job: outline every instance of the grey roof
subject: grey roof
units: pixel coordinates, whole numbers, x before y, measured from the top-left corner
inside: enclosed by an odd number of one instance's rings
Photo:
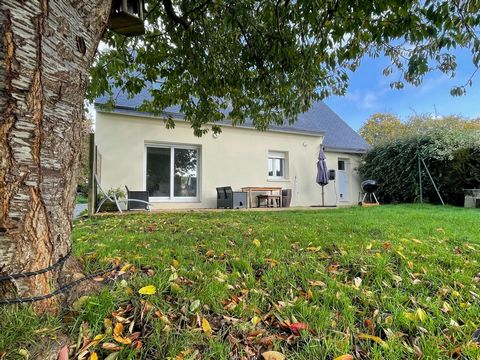
[[[286,124],[282,126],[274,125],[270,126],[270,129],[279,131],[296,132],[324,135],[324,145],[326,149],[336,150],[346,152],[365,152],[369,147],[365,140],[331,109],[324,103],[320,101],[313,103],[308,111],[298,115],[297,121],[292,125]],[[137,110],[145,99],[152,98],[148,89],[144,89],[141,93],[131,99],[124,93],[119,90],[116,94],[114,111],[124,113],[141,114]],[[179,106],[173,106],[164,109],[164,113],[174,118],[183,118]],[[105,96],[96,99],[95,103],[96,107],[107,102],[109,97]],[[248,127],[252,127],[251,121],[247,121],[243,126]],[[228,122],[223,122],[223,124],[228,124]]]

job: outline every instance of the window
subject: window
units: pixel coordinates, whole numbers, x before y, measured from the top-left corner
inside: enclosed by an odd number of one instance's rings
[[[198,178],[197,174],[198,170],[198,148],[170,146],[146,146],[146,187],[150,197],[156,200],[194,200],[198,198]]]
[[[345,161],[343,160],[338,160],[338,170],[342,171],[346,170],[345,165]]]
[[[286,153],[282,152],[269,152],[268,157],[268,175],[269,179],[286,179]]]

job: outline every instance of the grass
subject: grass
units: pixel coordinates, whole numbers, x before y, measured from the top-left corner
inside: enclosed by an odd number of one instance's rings
[[[119,261],[127,272],[112,285],[86,299],[60,321],[59,317],[34,317],[28,309],[0,309],[0,351],[6,351],[5,359],[23,358],[18,351],[48,335],[50,330],[62,327],[76,340],[81,329],[91,337],[100,334],[107,334],[86,352],[95,351],[101,359],[113,352],[102,348],[105,342],[119,345],[118,359],[229,359],[234,358],[259,359],[262,352],[273,349],[285,354],[288,359],[331,359],[347,353],[357,358],[381,359],[450,358],[480,359],[480,348],[471,335],[480,327],[480,234],[480,215],[479,211],[448,207],[404,205],[315,211],[253,212],[233,211],[111,215],[78,221],[73,229],[76,255],[84,260],[87,270],[93,272]],[[118,339],[132,338],[138,350],[112,339],[110,320],[116,323],[125,320],[125,328]],[[137,290],[150,285],[156,286],[154,295],[140,295]],[[140,331],[141,347],[131,334]],[[3,326],[15,323],[15,331]],[[307,328],[298,332],[296,326]]]
[[[86,195],[82,194],[77,194],[76,199],[76,203],[79,204],[88,204],[88,197]]]

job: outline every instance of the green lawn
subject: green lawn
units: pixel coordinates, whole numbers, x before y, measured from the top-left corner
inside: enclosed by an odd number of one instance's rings
[[[261,359],[260,354],[268,350],[280,351],[289,359],[332,359],[349,353],[355,358],[384,359],[449,358],[480,359],[480,347],[472,335],[480,326],[480,211],[449,207],[403,205],[314,211],[252,212],[242,211],[160,213],[119,216],[110,215],[76,222],[74,230],[75,251],[91,272],[105,268],[116,261],[121,263],[126,273],[112,285],[76,306],[77,310],[57,318],[35,318],[28,310],[0,309],[0,351],[6,351],[6,359],[22,358],[18,351],[63,327],[76,340],[81,329],[88,338],[99,337],[85,352],[95,352],[102,360],[110,353],[117,353],[119,359],[242,359]],[[141,295],[138,290],[149,285],[155,286],[155,295]]]
[[[88,197],[85,195],[81,194],[77,194],[76,199],[76,203],[79,204],[88,204]]]

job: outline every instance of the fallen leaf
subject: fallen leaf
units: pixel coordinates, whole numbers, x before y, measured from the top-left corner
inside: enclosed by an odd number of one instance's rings
[[[393,273],[392,278],[396,283],[398,283],[402,282],[402,278],[399,276],[395,274],[394,275]]]
[[[59,352],[58,356],[58,360],[67,360],[69,359],[68,352],[68,346],[63,346]]]
[[[268,265],[272,268],[278,265],[279,262],[277,260],[269,258],[266,259],[266,261],[270,264]]]
[[[175,259],[173,259],[171,263],[174,268],[177,269],[178,269],[179,265],[179,261]]]
[[[171,283],[170,288],[171,292],[175,294],[179,294],[182,290],[181,286],[176,283]]]
[[[452,326],[454,328],[459,328],[460,326],[455,320],[451,319],[450,322],[450,326]]]
[[[100,341],[106,336],[103,334],[100,334],[96,335],[93,339],[93,341]]]
[[[102,349],[113,351],[117,351],[121,350],[121,347],[116,344],[108,342],[106,343],[104,343],[101,345]]]
[[[423,322],[426,320],[427,316],[426,312],[423,309],[419,308],[416,311],[415,316],[416,314],[417,319]]]
[[[358,288],[360,287],[362,283],[362,279],[359,277],[355,277],[354,280],[354,285],[357,289]]]
[[[170,276],[168,280],[168,282],[173,282],[177,280],[178,278],[178,272],[177,274],[176,269]]]
[[[89,360],[98,360],[98,356],[96,352],[92,352],[90,355]]]
[[[353,356],[349,354],[344,354],[346,355],[337,356],[339,357],[334,358],[334,360],[353,360],[354,358]]]
[[[116,360],[118,358],[119,354],[119,352],[115,352],[108,355],[108,356],[103,359],[105,360]]]
[[[202,330],[209,336],[211,336],[213,331],[207,319],[203,318],[202,321]]]
[[[105,328],[110,328],[112,325],[112,320],[108,318],[105,318],[104,320],[104,324]]]
[[[364,340],[371,340],[381,345],[382,347],[387,348],[388,348],[388,344],[383,340],[380,337],[372,335],[362,333],[358,335],[358,338]]]
[[[281,353],[276,351],[268,351],[263,353],[262,354],[262,358],[263,356],[264,360],[284,360],[286,356]]]
[[[251,320],[252,323],[255,327],[261,320],[261,318],[257,316],[254,316]]]
[[[209,250],[205,253],[206,258],[207,257],[212,257],[214,254],[215,253],[213,249],[211,249]]]
[[[446,313],[448,313],[452,311],[452,308],[450,304],[446,302],[444,302],[441,310]]]
[[[125,272],[129,270],[132,266],[132,264],[128,263],[126,263],[121,269],[120,271]]]
[[[326,287],[326,284],[323,282],[319,280],[308,280],[309,285],[314,286],[322,287]]]
[[[129,345],[132,343],[132,340],[129,338],[114,335],[113,337],[115,341],[122,344]]]
[[[122,323],[118,323],[115,325],[114,332],[114,336],[120,336],[122,334],[123,330],[123,328],[124,328]]]
[[[256,247],[260,247],[261,245],[261,244],[260,240],[256,239],[255,238],[252,242]]]
[[[148,286],[143,287],[138,290],[138,293],[142,295],[152,295],[156,293],[156,287],[152,285],[148,285]]]
[[[289,325],[289,328],[292,333],[296,335],[299,335],[302,330],[308,330],[309,328],[309,327],[306,323],[296,322],[298,323],[293,323]]]
[[[414,313],[410,312],[404,312],[404,317],[409,320],[411,321],[415,321],[416,319],[416,315]]]
[[[200,300],[196,299],[198,300],[195,300],[191,303],[189,308],[191,312],[193,312],[199,308],[201,303],[200,304]]]

